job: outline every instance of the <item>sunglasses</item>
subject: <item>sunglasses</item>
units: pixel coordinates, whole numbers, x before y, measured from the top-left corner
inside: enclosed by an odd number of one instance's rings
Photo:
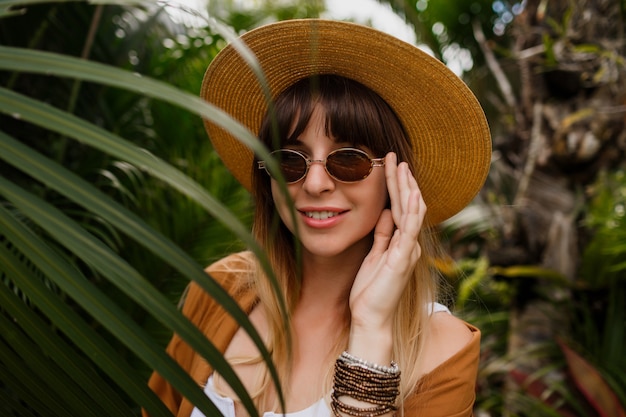
[[[303,179],[308,174],[309,166],[313,163],[319,163],[323,164],[328,175],[339,182],[349,183],[361,181],[368,177],[374,167],[379,166],[384,166],[384,158],[370,158],[368,154],[360,149],[352,148],[340,148],[329,153],[325,159],[321,160],[308,159],[306,155],[298,151],[290,149],[282,149],[271,152],[270,155],[279,162],[280,170],[287,184],[295,183]],[[271,176],[264,161],[258,161],[258,169],[264,169]]]

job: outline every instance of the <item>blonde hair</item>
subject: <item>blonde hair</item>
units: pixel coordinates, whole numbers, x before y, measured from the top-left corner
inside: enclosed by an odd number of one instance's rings
[[[411,167],[415,165],[412,147],[396,115],[386,102],[370,89],[355,81],[334,75],[322,75],[299,81],[278,96],[275,102],[275,119],[266,116],[259,133],[260,139],[271,149],[276,149],[296,139],[306,127],[316,103],[321,103],[326,111],[326,129],[330,136],[357,146],[366,146],[379,158],[391,151],[396,152],[399,161],[407,161]],[[419,237],[422,255],[398,304],[395,316],[393,339],[393,357],[402,370],[400,403],[417,388],[421,375],[416,368],[424,343],[422,335],[429,318],[428,307],[438,296],[439,275],[433,267],[433,260],[440,256],[441,248],[432,229],[425,227]],[[256,205],[253,230],[253,234],[265,250],[288,306],[292,311],[299,299],[299,279],[297,259],[298,242],[281,221],[275,209],[271,193],[269,176],[253,168],[253,186]],[[290,353],[288,335],[276,296],[266,276],[258,268],[252,279],[268,321],[269,333],[268,346],[284,387],[289,387]],[[276,407],[276,403],[270,404],[272,393],[272,381],[266,374],[260,387],[254,393],[257,406]],[[335,347],[337,356],[347,346],[349,317],[346,317],[342,334]],[[330,392],[333,372],[330,366],[322,393]]]

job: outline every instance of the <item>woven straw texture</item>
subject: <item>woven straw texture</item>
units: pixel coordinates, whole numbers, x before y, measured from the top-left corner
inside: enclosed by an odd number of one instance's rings
[[[472,200],[483,185],[489,169],[491,156],[491,140],[488,125],[480,104],[466,85],[442,63],[413,46],[391,36],[368,27],[345,22],[311,19],[278,22],[261,27],[245,34],[240,38],[255,55],[265,75],[273,97],[298,80],[314,74],[336,74],[359,81],[379,94],[396,112],[413,143],[417,164],[413,169],[428,208],[427,223],[436,224],[456,214]],[[228,45],[216,57],[206,71],[201,90],[201,97],[224,110],[256,134],[267,108],[266,100],[257,78],[232,45]],[[215,149],[238,181],[251,191],[252,152],[229,133],[205,119],[205,126]]]

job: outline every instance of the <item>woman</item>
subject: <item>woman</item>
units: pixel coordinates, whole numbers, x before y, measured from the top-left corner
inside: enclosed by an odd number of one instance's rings
[[[277,174],[270,174],[268,161],[255,159],[251,152],[227,132],[206,120],[207,133],[226,165],[256,199],[254,234],[268,255],[289,307],[290,328],[285,330],[278,303],[267,278],[249,252],[230,255],[207,269],[238,301],[267,344],[280,374],[285,401],[284,410],[255,345],[207,294],[192,283],[182,311],[221,349],[254,399],[259,412],[268,416],[285,412],[298,417],[339,415],[472,416],[480,334],[476,328],[454,317],[444,306],[436,303],[438,277],[432,266],[440,251],[432,227],[461,210],[480,190],[490,165],[490,136],[481,107],[466,86],[439,62],[410,45],[367,27],[346,23],[310,19],[287,21],[261,27],[242,36],[242,41],[255,54],[266,77],[273,104],[268,110],[263,89],[234,46],[227,46],[209,66],[202,87],[202,97],[226,111],[258,135],[278,162],[288,190],[283,194]],[[175,334],[167,350],[193,376],[225,416],[247,415],[231,388]],[[156,373],[149,384],[177,416],[203,415]]]

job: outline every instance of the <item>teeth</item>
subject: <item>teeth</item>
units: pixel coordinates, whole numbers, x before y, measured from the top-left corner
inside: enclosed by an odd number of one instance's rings
[[[307,217],[319,220],[323,220],[338,215],[338,213],[337,212],[325,211],[318,211],[314,212],[304,212]]]

